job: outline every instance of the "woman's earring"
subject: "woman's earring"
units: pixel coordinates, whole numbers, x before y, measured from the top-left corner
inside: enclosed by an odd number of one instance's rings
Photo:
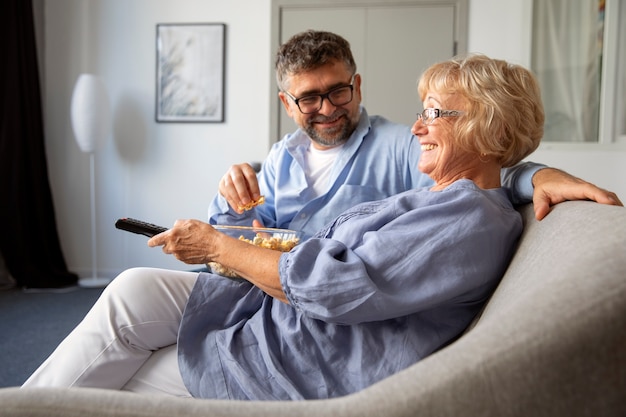
[[[491,160],[487,157],[487,153],[480,153],[479,158],[480,161],[484,163],[490,162],[488,161]]]

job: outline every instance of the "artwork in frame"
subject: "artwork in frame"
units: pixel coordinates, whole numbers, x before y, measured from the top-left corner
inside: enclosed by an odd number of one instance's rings
[[[156,45],[157,52],[156,97],[156,122],[224,122],[225,23],[199,23],[197,24],[157,24]]]

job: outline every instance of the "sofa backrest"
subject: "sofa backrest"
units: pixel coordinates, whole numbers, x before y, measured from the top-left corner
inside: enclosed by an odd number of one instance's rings
[[[363,394],[371,397],[377,389],[403,391],[397,395],[405,399],[404,410],[421,410],[426,415],[451,416],[463,415],[472,416],[622,416],[626,407],[626,272],[626,208],[578,201],[561,203],[542,221],[535,220],[532,205],[521,207],[525,228],[514,256],[501,282],[472,328],[455,342]]]
[[[626,208],[601,205],[590,202],[577,201],[564,203],[554,206],[552,212],[540,222],[535,219],[532,204],[520,207],[524,222],[524,230],[515,254],[500,284],[483,311],[480,320],[500,320],[502,314],[511,309],[520,309],[517,314],[523,313],[524,309],[535,310],[539,304],[552,310],[558,305],[563,310],[582,308],[581,301],[590,297],[604,297],[606,291],[612,292],[612,285],[623,286],[626,281]]]
[[[626,209],[578,201],[558,204],[543,221],[536,221],[531,204],[521,208],[525,226],[518,248],[500,284],[486,306],[473,330],[479,337],[482,325],[488,333],[495,332],[501,340],[496,350],[491,352],[493,369],[494,386],[501,402],[509,402],[528,415],[623,415],[626,405]],[[533,398],[525,405],[519,398]]]

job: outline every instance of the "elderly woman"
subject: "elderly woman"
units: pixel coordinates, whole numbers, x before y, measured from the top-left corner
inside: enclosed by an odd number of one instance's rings
[[[515,164],[536,148],[543,133],[544,115],[537,81],[527,69],[481,55],[435,64],[421,78],[418,89],[425,108],[412,128],[423,149],[418,168],[437,182],[432,188],[412,190],[380,201],[363,203],[345,212],[316,234],[287,253],[268,250],[228,237],[199,220],[178,221],[173,228],[148,241],[188,263],[218,262],[239,273],[243,280],[232,280],[212,274],[134,268],[123,273],[108,287],[87,317],[24,385],[88,386],[143,391],[149,390],[211,398],[286,400],[336,397],[357,391],[409,366],[453,341],[469,324],[497,284],[507,266],[523,226],[500,183],[500,168]]]

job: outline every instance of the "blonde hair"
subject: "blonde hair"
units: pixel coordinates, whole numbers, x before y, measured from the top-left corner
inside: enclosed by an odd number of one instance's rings
[[[465,103],[464,115],[454,123],[453,132],[458,144],[467,150],[497,158],[503,167],[515,165],[537,148],[543,135],[544,113],[539,86],[535,77],[529,70],[502,60],[491,59],[483,55],[471,55],[463,58],[459,57],[433,65],[424,72],[418,84],[418,92],[423,102],[428,91],[434,91],[443,95],[458,95]]]

